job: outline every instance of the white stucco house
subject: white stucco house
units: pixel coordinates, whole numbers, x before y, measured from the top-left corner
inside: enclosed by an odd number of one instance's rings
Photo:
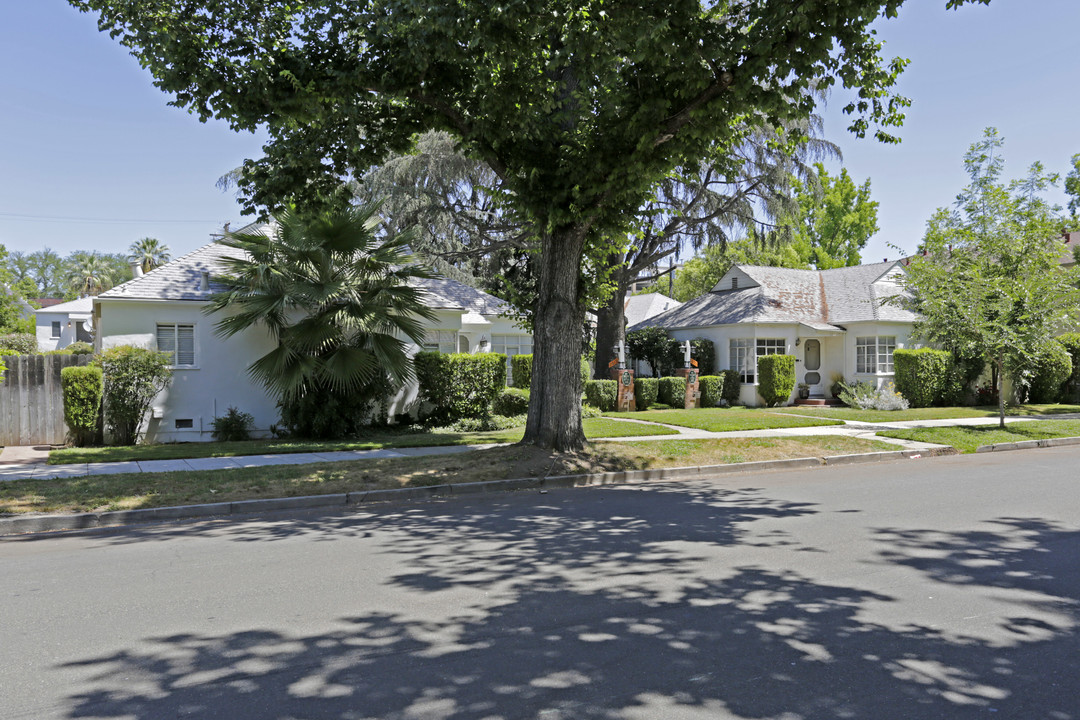
[[[765,403],[757,392],[756,358],[770,353],[795,355],[797,383],[809,384],[811,397],[831,397],[830,386],[835,376],[843,376],[847,381],[862,380],[880,386],[894,378],[893,353],[896,348],[912,347],[911,336],[916,314],[886,300],[905,293],[897,278],[905,271],[902,262],[889,262],[818,271],[742,265],[734,265],[709,293],[640,323],[636,327],[660,326],[678,341],[700,338],[714,341],[718,370],[736,369],[742,377],[741,403],[755,406]]]
[[[223,270],[219,258],[238,255],[243,252],[214,242],[101,294],[93,302],[94,347],[99,350],[127,344],[174,352],[173,382],[158,396],[144,435],[149,442],[182,442],[211,440],[212,420],[232,406],[255,416],[255,433],[264,436],[279,417],[274,398],[246,374],[252,362],[272,349],[272,340],[262,328],[253,327],[225,340],[213,331],[219,316],[203,314],[211,294],[222,289],[210,278]],[[503,316],[510,308],[499,299],[461,283],[444,279],[420,280],[437,319],[428,328],[423,349],[444,352],[500,352],[508,355],[532,352],[532,338],[514,319]],[[391,405],[391,415],[405,411],[416,398],[417,388],[414,384],[400,392]],[[422,349],[412,344],[412,353]]]
[[[53,305],[35,311],[37,341],[39,350],[43,352],[62,349],[77,341],[93,343],[91,316],[92,317],[94,297],[88,297]]]

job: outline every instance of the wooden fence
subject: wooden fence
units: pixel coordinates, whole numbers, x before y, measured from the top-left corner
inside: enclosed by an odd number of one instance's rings
[[[0,388],[0,445],[35,445],[64,444],[67,439],[67,429],[64,419],[61,379],[61,370],[66,367],[90,364],[92,355],[39,355],[5,356],[3,360],[7,367]]]

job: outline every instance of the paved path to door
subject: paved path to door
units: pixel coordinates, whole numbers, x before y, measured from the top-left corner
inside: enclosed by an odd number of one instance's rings
[[[359,451],[340,451],[309,453],[269,454],[229,457],[47,465],[48,451],[42,448],[5,447],[0,458],[0,480],[65,478],[91,475],[154,472],[199,471],[281,465],[292,465],[459,453],[496,446],[492,444],[399,448]],[[620,417],[626,422],[660,426],[676,430],[680,435],[635,436],[622,438],[603,438],[605,442],[621,442],[682,439],[703,439],[797,437],[829,435],[844,436],[881,441],[907,449],[919,450],[940,447],[933,444],[875,436],[879,430],[909,428],[997,424],[998,418],[972,418],[872,423],[846,421],[844,425],[834,425],[723,432],[715,432]],[[1080,414],[1008,418],[1009,422],[1055,419],[1080,419]]]

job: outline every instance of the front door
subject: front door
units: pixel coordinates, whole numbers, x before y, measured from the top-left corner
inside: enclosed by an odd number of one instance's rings
[[[820,373],[821,361],[821,348],[820,341],[816,339],[807,339],[804,344],[804,375],[803,382],[809,386],[811,396],[824,396],[824,387]]]

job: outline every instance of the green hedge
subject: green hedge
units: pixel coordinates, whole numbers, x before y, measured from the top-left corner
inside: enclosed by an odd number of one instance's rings
[[[680,408],[685,407],[686,382],[685,378],[679,377],[664,377],[659,379],[658,398],[658,402]]]
[[[659,380],[655,378],[635,378],[634,384],[635,400],[636,410],[645,410],[657,401],[659,388]]]
[[[419,352],[414,359],[420,400],[434,406],[427,419],[440,424],[450,423],[466,417],[483,417],[490,414],[494,400],[506,386],[506,355],[498,353],[457,353]]]
[[[795,366],[795,356],[777,354],[758,357],[758,367],[759,381],[758,392],[765,399],[767,406],[776,406],[788,400],[795,386],[796,381]]]
[[[512,386],[521,389],[530,389],[532,372],[533,354],[512,355],[510,360],[511,368]],[[590,379],[591,369],[587,359],[580,358],[580,376],[581,388]]]
[[[510,417],[527,413],[528,409],[530,394],[529,390],[513,387],[509,387],[504,389],[495,399],[493,405],[493,411],[495,415]]]
[[[1070,353],[1062,342],[1055,340],[1050,342],[1045,353],[1034,365],[1034,371],[1028,391],[1028,401],[1035,403],[1054,403],[1060,401],[1066,384],[1073,372],[1073,365]]]
[[[584,391],[587,403],[605,412],[615,411],[616,406],[618,387],[618,382],[614,380],[590,380],[585,383]]]
[[[61,369],[61,384],[65,418],[73,443],[77,446],[85,446],[93,443],[97,435],[104,387],[102,368],[94,366],[74,366]]]
[[[80,341],[75,341],[65,348],[70,353],[75,355],[88,354],[93,354],[94,350],[93,345],[89,343]]]
[[[1067,333],[1056,338],[1069,353],[1072,363],[1072,371],[1065,385],[1065,401],[1072,402],[1080,401],[1080,333]]]
[[[909,402],[912,408],[927,407],[943,404],[947,395],[951,395],[949,386],[955,375],[953,359],[950,352],[926,348],[918,349],[898,349],[894,351],[895,384],[897,389]]]
[[[723,383],[722,396],[730,405],[734,405],[739,402],[742,384],[739,372],[732,370],[726,370],[719,373],[723,378]]]
[[[706,408],[716,407],[720,405],[723,398],[724,377],[716,375],[703,375],[699,377],[699,386],[701,407]]]
[[[0,349],[14,350],[18,354],[30,355],[38,353],[38,347],[36,335],[29,333],[12,333],[10,334],[0,335]]]
[[[104,420],[116,445],[132,445],[137,441],[141,425],[147,414],[155,397],[168,386],[172,378],[170,353],[126,345],[112,348],[103,353],[94,360],[95,364],[102,369],[104,377],[103,410]]]

